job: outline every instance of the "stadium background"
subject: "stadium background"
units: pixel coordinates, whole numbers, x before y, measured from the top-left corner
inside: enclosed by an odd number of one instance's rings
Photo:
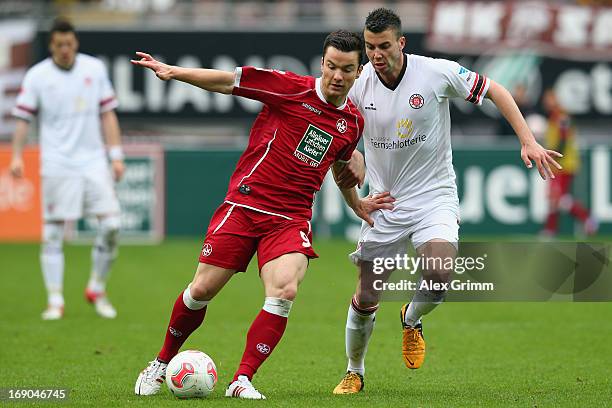
[[[131,387],[138,371],[160,346],[153,339],[161,339],[172,301],[190,278],[209,217],[222,198],[259,106],[238,98],[210,94],[176,82],[165,83],[128,63],[136,50],[148,51],[169,63],[230,69],[237,65],[255,65],[318,75],[322,40],[329,31],[339,28],[361,31],[366,13],[381,4],[396,9],[403,19],[407,40],[406,52],[453,59],[500,82],[512,91],[518,82],[527,85],[526,112],[541,112],[540,98],[545,87],[553,86],[577,123],[583,164],[573,192],[592,208],[602,225],[597,239],[607,242],[612,231],[612,33],[612,8],[604,1],[531,1],[527,2],[314,0],[304,1],[133,0],[49,1],[7,0],[0,2],[0,275],[5,296],[0,297],[0,362],[0,387],[61,386],[71,388],[74,405],[114,406],[128,404],[151,404],[131,396]],[[46,326],[38,318],[44,306],[44,290],[37,261],[40,217],[35,131],[30,136],[27,177],[17,181],[8,176],[9,144],[14,122],[9,115],[26,69],[46,56],[46,31],[55,15],[71,16],[79,31],[82,52],[101,57],[107,64],[120,104],[118,112],[128,158],[128,174],[118,187],[124,211],[122,248],[108,290],[120,313],[116,321],[99,321],[81,299],[90,254],[87,246],[67,245],[66,319]],[[399,359],[398,303],[381,307],[369,355],[367,391],[354,403],[372,406],[509,406],[604,406],[611,387],[609,363],[603,356],[612,354],[609,304],[456,303],[436,310],[425,329],[431,352],[426,369],[407,373]],[[271,399],[272,406],[344,405],[328,396],[343,370],[343,328],[347,303],[355,284],[345,255],[352,247],[359,224],[328,179],[315,203],[315,244],[322,258],[312,263],[281,347],[261,371],[257,384]],[[520,160],[516,137],[500,133],[500,120],[490,105],[479,109],[461,101],[452,102],[452,140],[462,208],[462,238],[490,241],[536,239],[546,213],[546,185],[534,171],[527,172]],[[192,336],[186,346],[203,349],[214,357],[224,386],[242,351],[242,337],[260,303],[256,273],[234,280],[216,300],[205,327]],[[83,220],[69,231],[69,239],[88,242],[92,222]],[[562,239],[580,237],[581,227],[565,216],[561,225]],[[167,394],[155,398],[155,404],[173,403]],[[215,390],[215,404],[223,403],[220,390]]]
[[[118,111],[126,145],[133,164],[119,190],[124,209],[124,235],[160,241],[163,236],[201,236],[213,210],[224,196],[227,182],[248,135],[249,126],[260,106],[253,101],[208,93],[180,83],[158,81],[152,73],[133,68],[128,61],[136,50],[146,50],[173,64],[231,69],[238,65],[262,66],[315,75],[319,73],[320,46],[327,32],[340,26],[359,31],[367,11],[380,4],[395,7],[403,18],[407,41],[406,52],[449,58],[492,78],[512,90],[520,83],[528,88],[524,112],[541,112],[540,98],[544,88],[553,87],[577,122],[583,165],[574,189],[577,196],[590,206],[601,223],[601,233],[612,233],[611,142],[609,128],[612,111],[612,40],[608,28],[612,11],[605,7],[578,7],[575,2],[533,3],[416,2],[262,1],[133,1],[119,2],[107,1],[3,2],[0,24],[0,90],[2,95],[0,127],[0,139],[8,143],[14,123],[9,114],[26,67],[47,56],[47,29],[51,17],[58,14],[71,15],[80,32],[81,50],[106,60],[120,104]],[[517,142],[512,135],[501,134],[500,117],[489,101],[480,109],[459,100],[452,103],[454,161],[457,171],[462,207],[462,232],[469,234],[537,234],[546,215],[546,186],[534,172],[527,173],[519,159]],[[20,216],[32,222],[39,212],[36,191],[39,182],[32,171],[32,179],[16,182],[7,175],[8,152],[5,145],[0,160],[0,221],[17,223]],[[354,237],[359,224],[343,204],[338,190],[328,181],[317,198],[314,225],[316,235]],[[31,226],[29,235],[2,228],[1,240],[36,239],[39,228]],[[580,230],[572,221],[564,218],[560,232],[571,235]],[[88,223],[82,223],[73,236],[87,235]]]

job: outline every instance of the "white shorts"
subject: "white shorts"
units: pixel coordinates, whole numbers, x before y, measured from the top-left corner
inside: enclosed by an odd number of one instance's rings
[[[356,251],[348,255],[351,261],[357,264],[362,260],[372,261],[376,258],[402,256],[408,252],[409,241],[416,248],[434,239],[441,239],[449,242],[458,248],[459,214],[458,208],[453,205],[443,206],[432,208],[424,208],[416,211],[399,208],[391,210],[381,210],[374,212],[371,216],[374,222],[374,227],[370,227],[367,223],[363,222]]]
[[[95,215],[118,214],[120,210],[119,202],[114,189],[114,183],[109,166],[106,162],[92,164],[77,173],[66,174],[61,176],[42,175],[42,199],[43,219],[47,221],[76,220],[86,215]]]

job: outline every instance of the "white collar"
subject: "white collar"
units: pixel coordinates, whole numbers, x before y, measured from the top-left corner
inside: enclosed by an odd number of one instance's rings
[[[320,99],[322,101],[327,104],[329,104],[321,90],[322,81],[321,77],[317,78],[316,77],[315,88],[317,95]],[[347,103],[348,97],[346,97],[344,101],[340,106],[336,107],[332,105],[333,106],[339,110],[343,110],[345,107]]]

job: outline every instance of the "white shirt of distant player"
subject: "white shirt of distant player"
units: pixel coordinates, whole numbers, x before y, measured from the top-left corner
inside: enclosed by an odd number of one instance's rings
[[[390,89],[378,77],[371,63],[366,64],[361,75],[349,93],[349,97],[358,107],[365,119],[364,140],[368,179],[371,193],[390,191],[397,201],[394,205],[399,208],[415,209],[430,205],[449,204],[458,211],[458,200],[451,152],[449,98],[460,97],[479,105],[487,92],[490,81],[485,76],[472,72],[452,61],[405,54],[405,71],[395,89]]]
[[[76,172],[97,160],[106,160],[105,144],[102,138],[100,114],[116,108],[118,104],[104,65],[100,60],[91,56],[79,53],[72,68],[68,70],[61,69],[49,57],[30,68],[26,74],[13,114],[18,117],[29,121],[38,114],[39,129],[38,133],[41,152],[41,171],[42,175],[60,176]]]

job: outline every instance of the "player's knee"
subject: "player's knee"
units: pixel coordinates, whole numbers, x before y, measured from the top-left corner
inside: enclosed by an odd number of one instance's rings
[[[297,283],[291,283],[278,288],[277,288],[275,297],[286,300],[292,301],[296,298],[298,289],[298,287]]]
[[[200,301],[204,301],[211,300],[214,296],[215,291],[212,290],[212,289],[205,281],[196,279],[190,286],[190,293],[193,299]]]
[[[112,215],[108,216],[100,217],[99,224],[99,230],[104,246],[110,248],[114,248],[117,244],[120,227],[121,223],[119,215]]]
[[[423,275],[424,279],[434,282],[439,283],[444,283],[449,282],[452,273],[452,269],[448,269],[441,267],[437,267],[435,268],[431,268],[426,271],[423,271]]]
[[[45,223],[43,226],[43,234],[42,253],[54,253],[61,252],[63,246],[64,226],[64,222],[55,222],[53,223]]]
[[[378,295],[377,291],[373,290],[367,291],[362,290],[362,291],[354,296],[354,300],[353,304],[359,311],[364,310],[368,310],[377,309],[379,304]]]
[[[573,199],[571,195],[568,194],[562,195],[558,201],[558,206],[561,210],[566,211],[570,211],[573,205]]]
[[[219,285],[213,284],[214,280],[209,279],[206,275],[198,273],[190,285],[190,293],[193,299],[200,301],[208,301],[212,299],[219,291],[221,287]]]
[[[364,309],[369,309],[377,306],[379,302],[379,292],[372,287],[362,287],[360,292],[355,295],[355,300],[359,308]]]
[[[265,291],[266,297],[269,297],[282,299],[292,301],[296,298],[297,294],[298,286],[297,282],[289,282],[287,283],[265,284]]]
[[[194,288],[193,290],[194,285],[190,284],[183,292],[182,299],[183,297],[183,302],[185,306],[192,310],[200,310],[209,304],[209,299],[204,300],[200,299],[194,295]]]

